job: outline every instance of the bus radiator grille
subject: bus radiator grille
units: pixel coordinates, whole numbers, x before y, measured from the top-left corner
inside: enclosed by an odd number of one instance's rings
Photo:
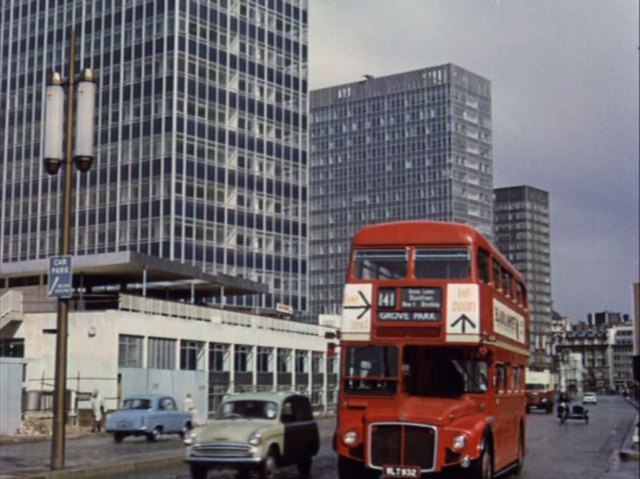
[[[436,430],[432,426],[416,425],[396,423],[387,423],[377,424],[373,423],[371,427],[371,467],[380,468],[385,465],[396,465],[419,466],[423,472],[433,470],[434,464],[436,441]]]

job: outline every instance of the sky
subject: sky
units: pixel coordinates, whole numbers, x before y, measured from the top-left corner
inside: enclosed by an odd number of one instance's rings
[[[639,122],[639,0],[309,0],[309,82],[311,90],[360,80],[365,73],[378,77],[452,62],[492,81],[494,187],[527,185],[550,192],[552,288],[553,310],[576,321],[586,320],[588,312],[613,311],[633,315],[632,284],[640,279]]]

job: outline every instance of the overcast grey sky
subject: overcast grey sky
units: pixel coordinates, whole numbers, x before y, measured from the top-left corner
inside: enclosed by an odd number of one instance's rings
[[[639,23],[638,0],[309,0],[310,89],[315,89],[359,80],[363,74],[381,76],[452,62],[492,81],[494,187],[529,185],[549,192],[551,207],[552,286],[555,310],[576,320],[585,320],[588,313],[607,310],[632,314],[632,283],[639,279],[639,158],[638,154],[639,66]]]

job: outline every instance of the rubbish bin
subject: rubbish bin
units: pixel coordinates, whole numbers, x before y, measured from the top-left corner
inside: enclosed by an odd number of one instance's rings
[[[34,390],[29,391],[25,391],[23,398],[23,411],[36,411],[41,410],[41,405],[42,391]]]

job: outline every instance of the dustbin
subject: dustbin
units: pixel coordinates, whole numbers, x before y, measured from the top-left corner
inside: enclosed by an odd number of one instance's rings
[[[25,391],[23,398],[23,411],[36,411],[41,409],[41,405],[42,391],[32,390],[30,391]]]

